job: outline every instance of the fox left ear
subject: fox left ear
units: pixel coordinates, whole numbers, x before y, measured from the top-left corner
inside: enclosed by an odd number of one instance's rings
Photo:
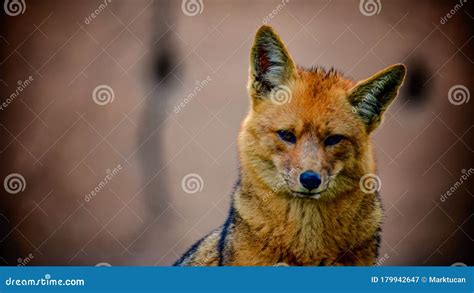
[[[268,26],[263,26],[257,31],[253,46],[251,50],[250,59],[250,64],[248,90],[251,97],[258,101],[267,97],[276,88],[280,86],[288,86],[296,75],[296,67],[285,46],[277,34]]]
[[[367,79],[358,83],[350,92],[348,98],[349,102],[351,103],[353,112],[358,115],[367,126],[367,132],[369,133],[375,129],[380,123],[382,115],[394,99],[398,94],[398,91],[404,80],[406,72],[406,67],[402,64],[395,64],[379,72]]]

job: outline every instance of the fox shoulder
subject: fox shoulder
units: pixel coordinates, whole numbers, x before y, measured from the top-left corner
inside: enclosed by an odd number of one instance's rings
[[[220,228],[215,230],[194,244],[180,259],[176,261],[175,266],[217,266],[219,262],[218,245],[221,233],[222,233],[222,228]]]

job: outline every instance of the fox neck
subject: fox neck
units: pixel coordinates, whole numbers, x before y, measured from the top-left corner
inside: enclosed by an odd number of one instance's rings
[[[251,170],[243,169],[241,176],[241,182],[234,195],[234,206],[246,225],[256,238],[268,243],[268,246],[281,247],[294,246],[294,250],[310,254],[321,250],[330,242],[336,247],[341,244],[339,239],[344,239],[341,233],[348,233],[337,228],[341,225],[357,227],[357,220],[361,215],[361,210],[365,213],[362,217],[369,219],[370,227],[360,227],[362,231],[367,231],[368,235],[376,230],[381,220],[381,207],[375,194],[365,194],[356,189],[339,194],[336,198],[326,199],[315,199],[297,198],[290,194],[276,193],[270,188]],[[367,237],[367,235],[355,235],[351,240],[358,241],[357,237]]]

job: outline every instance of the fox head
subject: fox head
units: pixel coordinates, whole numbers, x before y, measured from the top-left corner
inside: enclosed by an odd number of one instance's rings
[[[319,68],[308,70],[296,66],[285,46],[277,34],[269,26],[262,26],[257,32],[250,56],[248,91],[251,98],[251,108],[242,126],[238,142],[243,176],[249,176],[250,180],[277,193],[298,197],[315,198],[332,198],[359,188],[359,180],[365,174],[375,172],[370,136],[380,123],[384,112],[397,95],[405,76],[405,66],[401,64],[393,65],[358,83],[344,77],[333,70],[327,71]]]

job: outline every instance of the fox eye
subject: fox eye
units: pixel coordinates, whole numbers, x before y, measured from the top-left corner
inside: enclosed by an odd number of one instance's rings
[[[326,146],[330,146],[338,144],[344,137],[345,136],[339,135],[330,135],[332,136],[328,136],[325,140],[324,143]]]
[[[296,143],[296,137],[292,131],[286,130],[278,130],[277,133],[280,138],[281,139],[286,142],[293,144]]]

